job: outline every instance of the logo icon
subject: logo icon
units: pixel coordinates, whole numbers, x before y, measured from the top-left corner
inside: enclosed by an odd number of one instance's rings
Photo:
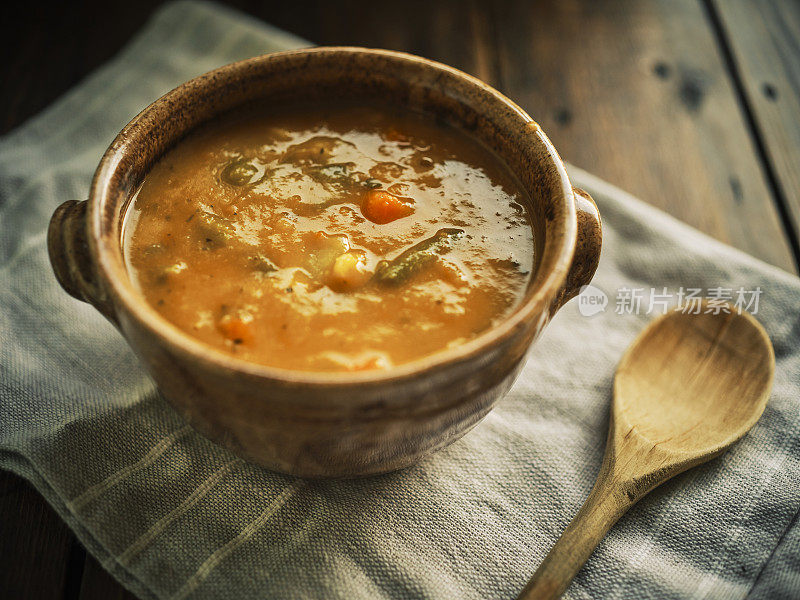
[[[581,289],[578,299],[578,307],[580,314],[586,317],[590,317],[605,311],[608,304],[608,296],[600,289],[591,285],[584,285]]]

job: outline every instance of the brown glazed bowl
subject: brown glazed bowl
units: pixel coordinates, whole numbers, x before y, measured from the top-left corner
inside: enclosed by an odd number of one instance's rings
[[[486,84],[453,68],[407,54],[380,50],[322,47],[261,56],[228,65],[184,83],[145,109],[121,131],[104,155],[94,176],[88,201],[63,203],[51,218],[48,239],[50,258],[59,283],[73,296],[90,303],[115,324],[151,374],[164,396],[198,431],[244,457],[276,471],[310,477],[362,476],[399,469],[450,443],[474,426],[512,385],[523,364],[528,349],[555,311],[592,279],[601,249],[601,223],[596,207],[588,195],[572,187],[559,155],[536,123],[519,107]],[[248,105],[299,100],[323,103],[341,99],[379,100],[386,99],[449,121],[483,142],[507,163],[529,193],[534,236],[535,268],[526,295],[515,311],[495,327],[463,345],[389,369],[353,373],[289,371],[244,361],[195,340],[162,318],[134,287],[124,264],[121,244],[123,219],[130,200],[155,162],[191,130],[223,113]]]

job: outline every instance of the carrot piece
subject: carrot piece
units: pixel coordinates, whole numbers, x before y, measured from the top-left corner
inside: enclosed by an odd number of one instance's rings
[[[384,190],[377,189],[373,189],[366,192],[362,205],[362,214],[371,221],[378,224],[385,224],[410,215],[414,213],[414,208],[396,196]]]
[[[252,315],[246,314],[236,315],[228,314],[221,318],[218,323],[218,327],[225,338],[231,341],[235,344],[246,344],[253,341],[253,334],[251,326],[253,319]]]

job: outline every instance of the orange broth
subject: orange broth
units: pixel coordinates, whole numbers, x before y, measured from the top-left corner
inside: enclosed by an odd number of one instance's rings
[[[392,107],[341,106],[323,110],[304,108],[257,111],[221,119],[189,136],[163,157],[147,176],[128,212],[125,229],[125,258],[135,283],[155,310],[183,331],[213,347],[256,363],[296,370],[331,371],[388,368],[468,341],[503,319],[522,298],[533,267],[532,236],[524,190],[501,160],[465,133],[420,114]]]

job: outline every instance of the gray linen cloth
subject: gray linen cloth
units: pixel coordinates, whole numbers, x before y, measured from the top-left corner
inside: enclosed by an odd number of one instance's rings
[[[758,315],[773,340],[778,360],[774,391],[762,420],[743,441],[721,458],[675,479],[636,506],[600,545],[567,593],[574,598],[800,598],[800,414],[800,280],[714,241],[579,170],[570,168],[574,183],[592,192],[605,221],[605,251],[594,284],[610,297],[605,312],[583,317],[575,300],[562,310],[539,340],[519,381],[488,417],[461,441],[414,467],[388,475],[353,481],[302,481],[246,464],[189,429],[164,401],[119,334],[94,309],[67,296],[54,281],[45,251],[45,230],[52,211],[62,200],[85,197],[97,161],[118,130],[146,105],[180,82],[224,63],[265,52],[304,45],[304,41],[208,3],[176,3],[163,8],[121,54],[46,111],[0,141],[0,465],[30,480],[107,570],[141,598],[466,598],[514,598],[586,497],[601,462],[614,369],[622,352],[651,316],[625,305],[626,289],[761,288]]]

